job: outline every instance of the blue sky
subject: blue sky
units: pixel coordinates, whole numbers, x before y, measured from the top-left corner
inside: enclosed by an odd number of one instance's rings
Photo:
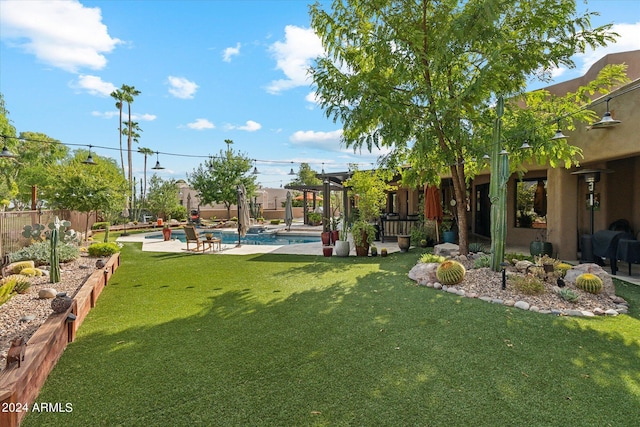
[[[313,91],[305,71],[312,59],[322,53],[320,42],[309,28],[308,2],[295,0],[99,1],[72,1],[0,0],[0,89],[17,131],[42,132],[67,144],[102,146],[112,150],[93,148],[99,154],[119,159],[117,110],[109,93],[123,84],[132,85],[141,92],[132,105],[132,112],[143,131],[139,146],[160,152],[159,161],[166,169],[159,172],[162,177],[182,179],[209,156],[225,148],[224,139],[234,140],[233,148],[256,160],[259,182],[266,187],[278,187],[290,182],[289,169],[297,171],[301,162],[308,162],[314,170],[344,171],[350,162],[369,167],[380,153],[354,153],[340,145],[341,127],[327,118],[314,102]],[[602,12],[593,25],[612,22],[621,37],[615,45],[576,57],[576,70],[557,70],[556,83],[582,74],[594,62],[607,53],[640,49],[640,0],[590,0],[586,6],[578,0],[579,8]],[[142,176],[143,156],[134,153],[134,175]]]

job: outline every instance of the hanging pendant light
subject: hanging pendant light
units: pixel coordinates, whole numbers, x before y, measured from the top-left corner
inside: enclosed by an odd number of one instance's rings
[[[528,149],[532,148],[529,143],[528,140],[525,140],[521,146],[520,145],[520,149]]]
[[[85,164],[90,165],[95,165],[97,164],[94,160],[92,156],[91,151],[92,145],[89,145],[89,152],[88,156],[86,160],[81,163]]]
[[[157,170],[161,170],[165,168],[161,166],[159,162],[159,153],[160,152],[156,151],[157,160],[155,166],[150,169]]]
[[[557,130],[555,135],[550,139],[554,140],[567,139],[568,137],[563,134],[561,129],[560,128],[560,119],[558,119],[557,122]]]
[[[508,153],[508,152],[504,147],[499,153],[499,155],[507,155]]]
[[[255,163],[256,161],[254,158],[254,168],[252,174],[254,175],[258,175],[259,173],[259,172]]]
[[[492,158],[486,153],[481,157],[485,160],[489,160]]]
[[[601,120],[591,125],[591,129],[598,129],[611,127],[621,123],[621,121],[613,119],[610,112],[609,107],[609,102],[612,98],[610,97],[606,99],[606,111],[603,116]]]
[[[321,174],[325,175],[323,174],[325,174],[324,163],[323,161],[322,163],[322,167]]]
[[[0,158],[15,158],[16,156],[10,151],[9,150],[6,145],[4,145],[2,150],[0,153]]]

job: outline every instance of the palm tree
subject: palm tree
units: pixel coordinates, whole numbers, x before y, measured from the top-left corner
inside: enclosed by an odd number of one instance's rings
[[[116,100],[116,107],[119,111],[119,136],[120,134],[119,141],[120,149],[121,165],[123,176],[125,176],[124,159],[123,157],[122,140],[123,131],[122,126],[122,111],[124,99],[124,92],[118,89],[115,90],[109,95]]]
[[[142,206],[144,209],[145,198],[146,200],[147,182],[147,159],[149,155],[153,155],[154,151],[149,148],[142,147],[138,149],[138,152],[144,155],[144,186],[142,192]]]
[[[124,100],[128,106],[128,138],[127,142],[128,156],[128,171],[127,175],[129,186],[129,190],[131,191],[133,179],[132,168],[132,133],[134,129],[132,125],[131,114],[131,105],[134,101],[134,97],[139,95],[142,92],[136,90],[134,86],[130,86],[123,84],[121,89],[124,94]]]

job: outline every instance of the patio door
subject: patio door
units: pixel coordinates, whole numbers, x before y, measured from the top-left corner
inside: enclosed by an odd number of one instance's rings
[[[475,187],[476,194],[475,195],[475,205],[476,210],[475,215],[475,233],[484,236],[490,237],[490,219],[491,205],[489,195],[490,183],[482,184]]]

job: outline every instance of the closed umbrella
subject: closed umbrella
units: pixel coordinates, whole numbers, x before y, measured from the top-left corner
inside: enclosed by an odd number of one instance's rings
[[[443,210],[440,199],[440,193],[438,188],[434,186],[426,185],[424,191],[424,214],[426,219],[432,220],[436,221],[436,240],[439,241],[438,223],[442,221],[443,215]]]
[[[292,201],[291,193],[288,191],[287,193],[285,207],[285,224],[287,225],[289,232],[293,220]]]
[[[241,184],[237,186],[238,202],[238,227],[239,241],[238,245],[240,245],[240,237],[246,236],[249,225],[250,219],[250,215],[249,208],[247,202],[247,198],[245,186]]]

